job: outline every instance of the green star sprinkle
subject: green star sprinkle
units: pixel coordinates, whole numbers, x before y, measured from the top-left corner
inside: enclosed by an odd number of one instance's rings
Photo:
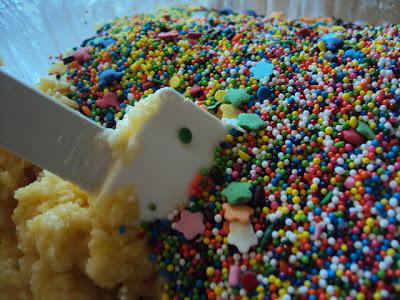
[[[250,201],[252,197],[252,194],[250,190],[251,184],[252,183],[244,182],[231,182],[223,191],[222,189],[221,195],[227,199],[230,204],[237,204],[246,203]]]
[[[260,116],[258,114],[250,113],[241,113],[237,118],[237,125],[243,128],[250,130],[257,130],[263,127],[265,127],[265,122],[261,120]]]
[[[242,104],[246,103],[250,100],[250,96],[245,89],[228,89],[224,97],[224,100],[229,103],[236,107],[240,107]]]

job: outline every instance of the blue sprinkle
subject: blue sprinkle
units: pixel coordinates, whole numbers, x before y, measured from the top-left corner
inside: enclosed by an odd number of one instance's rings
[[[123,74],[122,72],[118,72],[112,69],[109,69],[104,71],[99,74],[99,86],[102,87],[108,86],[112,84],[114,80],[120,80]]]
[[[245,13],[246,15],[254,17],[257,17],[257,13],[253,10],[246,10]]]
[[[126,226],[124,225],[120,225],[118,229],[118,231],[120,234],[124,234],[126,231]]]
[[[346,50],[343,56],[345,59],[350,58],[358,60],[361,59],[365,58],[365,54],[360,51],[356,51],[352,49],[347,49],[349,50]]]
[[[274,66],[274,65],[269,62],[263,61],[259,61],[256,65],[250,68],[250,72],[253,73],[254,78],[258,80],[262,79],[273,74]]]
[[[106,38],[108,39],[105,39],[99,42],[98,44],[104,47],[105,48],[106,48],[110,45],[115,43],[115,40],[111,38]]]
[[[111,121],[114,120],[114,114],[110,112],[106,114],[105,118],[107,121]]]
[[[343,47],[344,43],[343,39],[339,37],[332,37],[334,38],[330,38],[326,40],[325,41],[326,47],[328,50],[335,51]]]
[[[270,96],[271,92],[270,88],[266,86],[264,86],[260,87],[257,91],[257,99],[261,101],[265,100],[266,99]]]

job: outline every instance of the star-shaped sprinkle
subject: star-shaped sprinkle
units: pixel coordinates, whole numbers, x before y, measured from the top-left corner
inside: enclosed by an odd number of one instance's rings
[[[224,126],[226,126],[228,128],[232,128],[238,131],[245,133],[247,132],[246,130],[237,125],[237,119],[233,119],[227,118],[222,117],[221,120]]]
[[[326,49],[333,51],[334,51],[338,50],[342,48],[344,44],[344,40],[340,37],[334,37],[324,40],[326,47]]]
[[[222,189],[221,195],[227,199],[230,204],[235,204],[233,205],[244,203],[246,203],[250,201],[252,197],[252,194],[250,190],[251,184],[252,183],[244,182],[231,182],[223,191]]]
[[[229,223],[229,229],[230,231],[228,237],[228,243],[232,245],[236,246],[241,253],[245,253],[249,251],[250,247],[257,245],[258,240],[251,223],[243,224],[239,222],[233,222]]]
[[[99,46],[100,44],[103,48],[107,48],[110,45],[115,43],[116,41],[112,38],[108,38],[106,39],[100,40],[98,43]]]
[[[232,104],[235,107],[239,107],[244,104],[248,102],[250,100],[250,96],[245,89],[227,89],[224,97],[224,101],[225,101]]]
[[[250,113],[242,113],[237,117],[238,121],[237,125],[243,128],[250,130],[257,130],[263,127],[265,127],[265,122],[261,120],[260,116],[258,114]]]
[[[195,39],[199,39],[202,35],[202,33],[200,32],[189,32],[187,35],[188,38]]]
[[[82,63],[86,61],[90,60],[91,56],[90,51],[93,47],[89,46],[90,47],[85,47],[77,49],[74,53],[73,55],[74,59],[80,63]]]
[[[241,111],[237,108],[232,105],[228,104],[223,104],[220,106],[220,110],[222,113],[222,118],[234,119],[235,118],[239,115]]]
[[[205,226],[203,222],[203,215],[201,212],[197,212],[193,213],[187,210],[185,210],[181,212],[181,218],[176,224],[175,229],[180,232],[189,240],[193,239],[197,234],[201,234],[204,232]]]
[[[161,40],[162,39],[166,41],[170,41],[174,40],[179,37],[179,33],[178,32],[173,30],[174,31],[163,32],[158,34],[158,36]]]
[[[262,79],[267,76],[273,75],[274,65],[268,62],[264,61],[260,61],[254,66],[250,68],[250,72],[253,73],[254,78],[258,80]]]
[[[254,209],[248,206],[244,205],[235,205],[235,206],[228,203],[224,203],[222,206],[224,211],[224,218],[228,221],[232,222],[233,221],[237,221],[243,224],[245,224],[249,223],[250,216],[254,213]]]
[[[99,86],[101,87],[110,86],[113,82],[115,80],[120,80],[123,75],[123,73],[122,72],[118,72],[112,69],[107,69],[99,74]]]
[[[117,99],[117,95],[116,94],[111,92],[107,92],[103,97],[104,98],[96,100],[96,105],[104,109],[109,107],[113,107],[114,108],[118,111],[120,111],[119,103]]]

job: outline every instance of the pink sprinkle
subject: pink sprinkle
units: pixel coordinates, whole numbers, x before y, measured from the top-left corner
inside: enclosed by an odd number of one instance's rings
[[[179,33],[177,31],[173,30],[173,31],[159,33],[158,36],[159,38],[167,41],[171,41],[174,40],[179,37]]]
[[[238,285],[239,284],[239,280],[240,270],[239,266],[233,265],[230,268],[229,273],[229,277],[228,281],[229,285],[233,287]]]
[[[175,229],[183,234],[186,238],[190,240],[194,238],[197,234],[201,234],[204,232],[205,226],[203,222],[203,214],[200,212],[192,213],[187,210],[185,210],[181,212],[181,218],[176,224]]]
[[[232,172],[232,177],[235,179],[239,177],[239,172],[235,171]]]
[[[354,186],[355,182],[354,178],[353,177],[349,177],[345,180],[344,184],[347,189],[351,189]]]
[[[270,203],[270,207],[273,209],[277,209],[279,205],[277,201],[274,201]]]
[[[393,224],[389,224],[387,228],[388,231],[393,234],[394,233],[396,232],[396,226]]]
[[[348,142],[357,147],[361,145],[361,144],[365,142],[365,138],[353,129],[347,129],[349,130],[344,130],[342,133],[344,139]]]
[[[94,47],[90,46],[89,47],[85,47],[77,49],[74,53],[73,55],[75,60],[81,63],[85,61],[87,61],[91,58],[91,54],[88,52]]]
[[[319,239],[320,236],[322,232],[322,227],[320,223],[315,223],[314,225],[315,227],[314,234],[313,236],[315,240]]]
[[[96,105],[103,109],[110,107],[110,106],[114,108],[118,111],[120,111],[119,102],[118,102],[116,94],[111,92],[107,92],[104,96],[103,99],[96,100]]]

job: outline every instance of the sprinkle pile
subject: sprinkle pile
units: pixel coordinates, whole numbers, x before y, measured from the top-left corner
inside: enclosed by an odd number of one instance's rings
[[[166,279],[162,299],[394,299],[400,294],[400,246],[399,242],[400,200],[399,106],[400,102],[400,41],[398,24],[378,27],[345,23],[340,20],[302,18],[294,21],[257,16],[255,12],[236,14],[230,10],[214,11],[176,8],[157,16],[141,15],[117,19],[99,29],[97,37],[84,41],[79,49],[60,58],[67,66],[67,73],[56,78],[68,81],[71,87],[68,97],[77,103],[80,111],[93,120],[107,127],[114,127],[116,120],[121,119],[127,106],[165,86],[171,86],[211,113],[228,120],[235,126],[216,149],[214,164],[199,173],[190,188],[188,204],[173,210],[167,219],[144,224],[138,233],[138,237],[147,237],[152,248],[150,259],[160,267],[160,275]]]

